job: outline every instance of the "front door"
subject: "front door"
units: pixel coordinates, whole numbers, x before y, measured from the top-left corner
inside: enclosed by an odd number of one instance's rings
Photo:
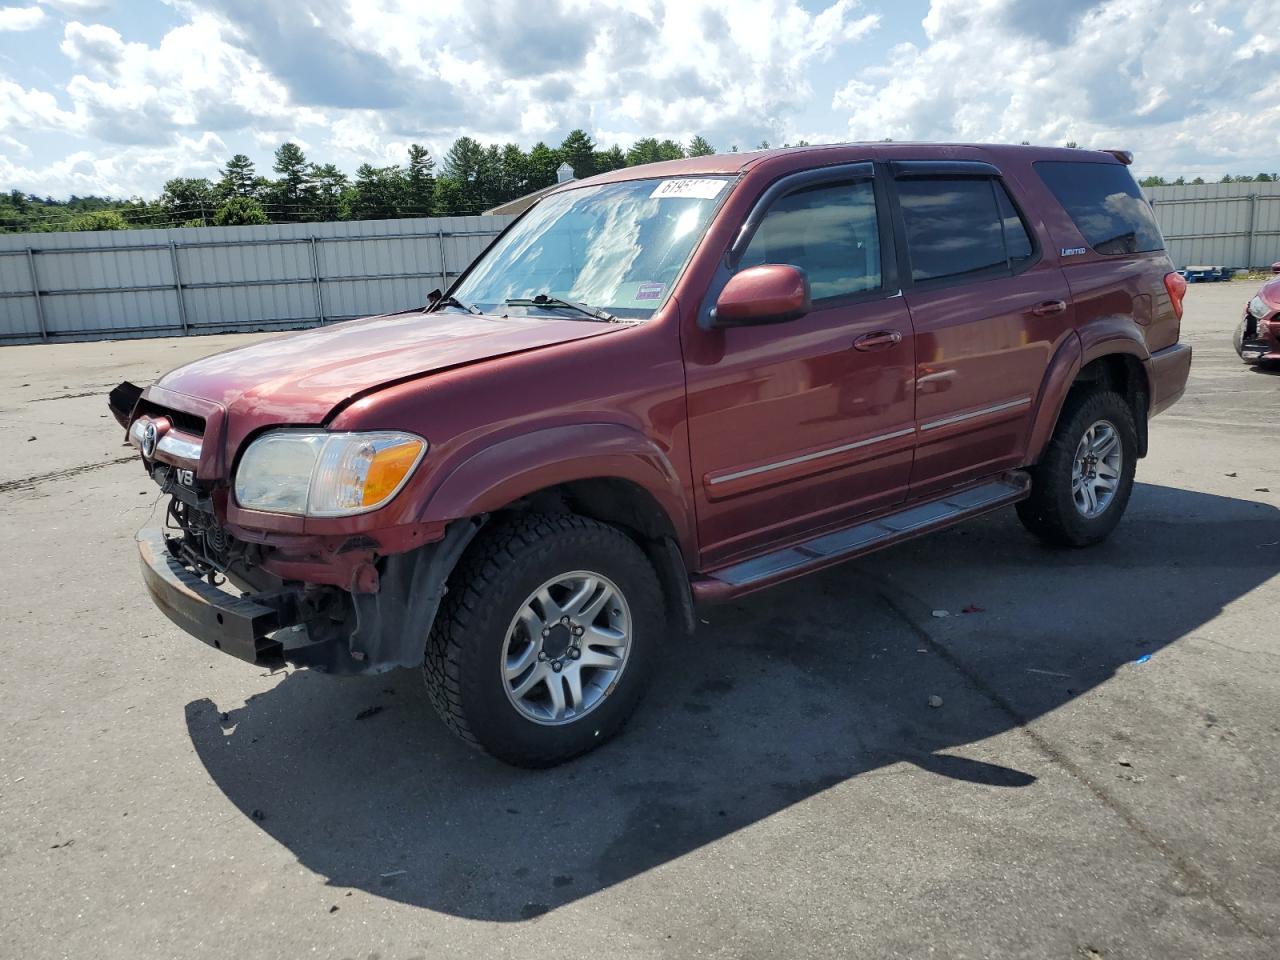
[[[793,190],[785,181],[769,190],[747,222],[759,224],[741,247],[734,271],[764,263],[788,263],[806,271],[814,307],[805,317],[783,324],[693,332],[701,341],[687,352],[687,390],[691,455],[703,565],[716,566],[905,499],[914,446],[913,342],[909,311],[897,288],[891,236],[869,163],[814,176],[802,174]]]

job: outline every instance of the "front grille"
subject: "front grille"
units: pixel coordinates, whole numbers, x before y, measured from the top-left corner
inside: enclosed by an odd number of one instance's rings
[[[203,438],[206,424],[204,418],[193,414],[165,407],[143,399],[139,404],[138,408],[139,414],[154,417],[168,417],[175,427],[182,431]]]

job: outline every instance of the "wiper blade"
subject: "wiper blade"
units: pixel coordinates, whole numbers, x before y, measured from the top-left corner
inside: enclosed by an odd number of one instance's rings
[[[430,308],[432,313],[444,306],[454,306],[463,309],[472,314],[477,315],[483,315],[483,311],[471,304],[465,302],[452,295],[440,297]]]
[[[606,322],[621,322],[616,316],[604,310],[582,302],[572,301],[544,294],[539,294],[532,298],[514,298],[505,300],[505,304],[509,306],[530,306],[572,309],[601,321]]]

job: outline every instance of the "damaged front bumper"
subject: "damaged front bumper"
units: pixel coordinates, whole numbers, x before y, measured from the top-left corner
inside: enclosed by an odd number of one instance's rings
[[[341,675],[374,674],[422,664],[428,634],[456,562],[484,521],[477,519],[451,524],[442,539],[405,553],[380,558],[370,590],[361,590],[355,581],[349,591],[331,585],[280,580],[275,588],[251,590],[238,597],[215,585],[192,565],[189,551],[184,552],[180,540],[168,538],[162,529],[145,529],[136,536],[145,585],[157,607],[178,627],[217,650],[258,666],[274,669],[289,664]],[[243,584],[235,569],[227,569],[228,582]]]
[[[1234,334],[1233,343],[1237,353],[1246,363],[1271,362],[1280,361],[1280,311],[1260,317],[1247,308]]]
[[[287,662],[283,642],[271,635],[301,622],[296,599],[285,592],[249,597],[236,597],[215,586],[175,556],[162,530],[148,529],[139,532],[136,537],[144,582],[156,606],[175,624],[204,643],[246,662],[275,669]]]

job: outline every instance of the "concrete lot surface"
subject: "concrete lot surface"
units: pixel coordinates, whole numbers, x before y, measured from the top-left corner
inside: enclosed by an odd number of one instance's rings
[[[17,958],[284,957],[626,957],[1274,958],[1280,955],[1280,375],[1240,365],[1229,338],[1252,284],[1192,287],[1183,333],[1197,351],[1187,398],[1156,422],[1127,517],[1109,543],[1071,554],[1039,547],[1007,511],[726,607],[708,609],[693,645],[669,649],[652,692],[621,738],[582,760],[543,774],[512,770],[466,750],[433,717],[415,671],[356,681],[297,671],[267,675],[184,636],[151,606],[137,575],[133,531],[162,517],[156,493],[105,414],[105,390],[248,338],[220,337],[0,349],[0,504],[5,542],[0,572],[0,956]]]

